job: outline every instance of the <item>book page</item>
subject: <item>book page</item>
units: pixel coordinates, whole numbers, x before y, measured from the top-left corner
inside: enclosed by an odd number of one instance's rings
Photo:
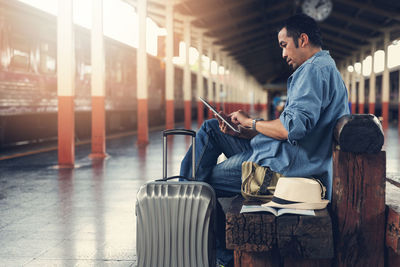
[[[314,210],[310,210],[292,209],[279,209],[277,213],[277,217],[278,216],[285,214],[291,214],[304,215],[315,216],[315,214]]]
[[[260,212],[264,211],[269,212],[277,216],[277,210],[274,208],[266,206],[254,205],[243,205],[241,210],[240,213],[253,212]]]

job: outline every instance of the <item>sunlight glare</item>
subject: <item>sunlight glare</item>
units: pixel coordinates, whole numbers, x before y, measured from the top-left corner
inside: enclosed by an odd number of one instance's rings
[[[356,62],[354,65],[354,68],[357,74],[360,74],[361,72],[361,63],[360,62]]]
[[[383,50],[379,50],[375,52],[374,63],[374,72],[377,73],[382,72],[384,68],[384,54],[385,54]]]
[[[354,68],[351,64],[350,67],[349,65],[347,69],[348,71],[348,72],[352,73],[354,70]]]
[[[364,76],[369,76],[371,74],[372,64],[371,66],[372,62],[372,56],[370,55],[366,57],[363,61],[363,69],[362,71]]]
[[[137,48],[138,44],[138,18],[134,8],[124,1],[110,0],[103,0],[103,29],[104,35],[108,37],[133,47]],[[90,30],[92,22],[92,0],[73,0],[73,19],[75,24]],[[155,22],[147,17],[146,22],[147,29],[146,34],[146,52],[155,56],[157,53],[157,39],[158,35],[166,35],[166,30],[162,28],[159,28]],[[19,0],[19,1],[53,15],[57,16],[58,1],[52,0]]]
[[[392,68],[400,65],[400,44],[399,40],[395,40],[388,48],[388,56],[389,54],[388,61],[388,68]]]
[[[211,73],[214,75],[218,74],[217,73],[218,65],[216,61],[212,61],[211,64]]]

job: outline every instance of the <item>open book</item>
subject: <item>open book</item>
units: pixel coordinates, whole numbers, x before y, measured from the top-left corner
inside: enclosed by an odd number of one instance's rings
[[[292,209],[282,209],[274,208],[266,206],[254,205],[243,205],[241,210],[240,213],[255,212],[260,212],[264,211],[269,212],[275,215],[275,216],[279,216],[285,214],[289,214],[306,215],[315,216],[315,214],[314,210],[310,210]]]

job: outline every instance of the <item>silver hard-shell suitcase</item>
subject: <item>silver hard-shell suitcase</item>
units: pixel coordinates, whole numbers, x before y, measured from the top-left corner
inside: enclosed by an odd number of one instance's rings
[[[190,130],[175,129],[163,131],[163,179],[143,185],[138,191],[136,205],[137,227],[137,258],[138,266],[151,266],[192,267],[215,266],[215,221],[216,197],[213,188],[207,183],[195,181],[195,132]],[[192,178],[185,178],[188,181],[167,181],[174,178],[184,178],[180,176],[167,177],[167,139],[169,135],[192,135],[193,157]]]

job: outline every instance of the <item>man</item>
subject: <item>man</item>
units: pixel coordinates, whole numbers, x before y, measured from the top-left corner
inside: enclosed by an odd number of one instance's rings
[[[332,149],[333,131],[337,120],[342,116],[349,113],[347,90],[333,60],[327,51],[322,50],[322,41],[319,27],[313,19],[305,15],[296,15],[287,19],[278,34],[279,45],[282,49],[282,57],[294,71],[287,81],[287,100],[284,110],[278,119],[267,121],[254,120],[242,111],[234,112],[226,117],[242,129],[241,133],[237,135],[222,123],[214,119],[205,121],[198,132],[196,139],[196,158],[197,180],[204,181],[210,184],[215,190],[218,197],[225,197],[240,194],[241,180],[241,165],[243,161],[250,161],[255,162],[287,177],[312,177],[320,179],[327,188],[328,199],[331,199],[332,181]],[[181,163],[181,175],[190,177],[191,169],[191,147]],[[232,254],[226,250],[219,248],[217,243],[217,258],[223,264],[227,264],[232,258]],[[217,165],[217,158],[223,152],[228,159]]]

